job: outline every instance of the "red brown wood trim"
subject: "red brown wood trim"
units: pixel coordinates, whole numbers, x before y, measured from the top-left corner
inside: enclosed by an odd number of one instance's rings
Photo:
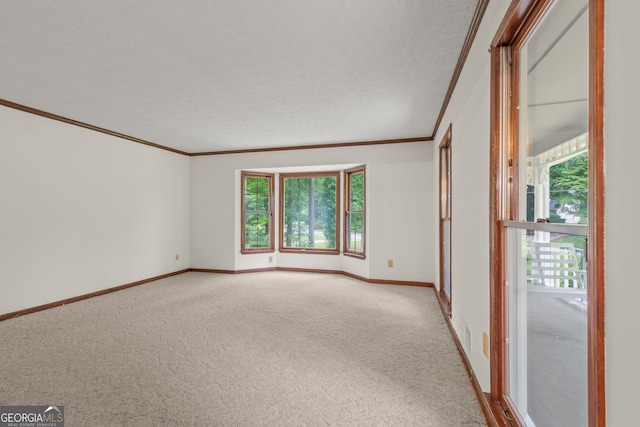
[[[347,147],[388,144],[410,143],[417,142],[426,142],[433,141],[433,137],[427,136],[421,137],[397,139],[380,140],[353,142],[335,143],[304,145],[264,148],[232,150],[214,151],[206,152],[190,153],[189,156],[204,156],[230,154],[238,154],[264,152],[281,151],[298,150]]]
[[[588,282],[588,301],[591,308],[588,312],[588,387],[589,413],[589,427],[606,426],[605,363],[605,309],[604,305],[605,295],[604,228],[605,208],[604,194],[605,190],[604,173],[604,6],[605,0],[590,0],[589,5],[589,153],[589,209],[589,234],[588,247],[589,255]]]
[[[387,144],[391,144],[433,141],[433,137],[428,136],[420,137],[396,139],[379,140],[352,142],[305,145],[301,145],[282,147],[230,150],[203,152],[191,153],[158,144],[138,138],[113,131],[75,120],[9,101],[0,98],[0,105],[54,120],[124,139],[141,144],[187,156],[203,156],[227,154],[235,154],[278,151],[330,148]]]
[[[152,147],[172,152],[183,155],[189,155],[189,153],[162,145],[157,144],[144,140],[120,133],[64,117],[26,106],[2,99],[0,99],[0,105],[54,120],[102,133]]]
[[[492,42],[492,46],[498,46],[512,44],[517,34],[519,34],[532,11],[534,4],[540,0],[512,0],[510,5],[496,33]]]
[[[442,312],[445,317],[450,318],[451,314],[450,310],[449,312],[449,307],[446,300],[443,295],[441,291],[434,287],[435,294],[440,307]]]
[[[234,274],[255,272],[278,271],[303,272],[308,273],[335,274],[342,275],[362,281],[374,284],[386,284],[407,286],[428,287],[434,287],[434,284],[429,282],[411,281],[406,281],[379,279],[371,279],[361,276],[340,270],[315,269],[305,268],[283,267],[274,267],[270,268],[265,268],[242,270],[229,270],[207,269],[191,268],[187,271],[213,273]]]
[[[500,398],[502,390],[504,361],[502,355],[504,329],[499,315],[503,298],[503,290],[500,284],[503,280],[502,273],[501,233],[500,220],[502,188],[501,171],[501,131],[504,126],[501,111],[501,48],[492,46],[491,57],[491,83],[490,108],[491,112],[490,119],[490,199],[489,203],[490,231],[490,304],[491,321],[490,326],[491,348],[490,355],[491,399],[497,402]]]
[[[274,220],[275,204],[275,174],[271,173],[261,173],[246,171],[241,171],[241,204],[240,208],[241,214],[241,254],[271,253],[275,252],[275,228],[273,224]],[[269,205],[268,209],[269,217],[269,247],[255,248],[246,249],[246,222],[247,216],[245,195],[246,197],[246,180],[248,177],[263,178],[267,180],[268,184],[268,199]]]
[[[91,298],[126,289],[173,276],[185,273],[190,270],[188,269],[182,270],[150,278],[106,289],[66,299],[38,306],[1,315],[0,316],[0,321],[1,321],[45,310]]]
[[[258,254],[269,253],[274,253],[276,249],[270,248],[257,248],[255,249],[241,249],[240,253],[244,255]]]
[[[368,282],[369,279],[368,279],[363,276],[358,275],[351,273],[343,271],[337,271],[336,274],[341,274],[347,277],[366,282]]]
[[[421,287],[434,288],[434,284],[430,282],[410,281],[389,280],[385,279],[365,279],[367,282],[375,284],[389,284],[393,285],[412,286]]]
[[[299,248],[301,249],[293,248],[289,248],[281,247],[277,250],[282,253],[301,254],[325,255],[339,255],[340,253],[338,249],[328,249],[306,248]]]
[[[353,168],[347,169],[343,171],[344,183],[343,205],[344,219],[342,229],[344,238],[343,241],[343,255],[364,260],[366,256],[366,230],[366,221],[367,217],[366,208],[366,166],[364,164]],[[350,242],[349,229],[348,212],[351,212],[351,176],[358,173],[363,173],[363,195],[364,201],[362,209],[363,220],[362,221],[362,234],[361,238],[362,248],[362,252],[357,252],[349,250],[349,240]]]
[[[382,279],[374,279],[368,278],[351,273],[340,270],[328,270],[308,269],[298,268],[278,267],[278,270],[287,271],[293,271],[317,273],[339,274],[362,281],[374,284],[384,284],[408,286],[429,287],[434,287],[434,284],[429,282],[407,281],[390,280]]]
[[[239,270],[213,269],[195,268],[191,268],[187,271],[194,272],[210,273],[227,274],[238,274],[249,273],[262,272],[275,271],[278,269],[275,267],[271,267],[267,268],[262,268]]]
[[[492,427],[512,427],[513,425],[506,417],[502,406],[500,402],[491,400],[491,393],[484,393],[485,399],[492,413],[493,419],[491,420],[496,422],[493,425],[489,424]]]
[[[489,2],[489,0],[479,0],[460,54],[451,80],[446,94],[438,117],[432,133],[432,139],[434,138],[437,132],[448,106],[460,76],[465,63],[474,41],[476,35]]]
[[[451,122],[439,146],[439,241],[439,292],[443,302],[446,303],[447,310],[445,314],[450,316],[452,311],[452,300],[453,288],[450,281],[450,287],[448,296],[445,289],[446,278],[445,277],[445,260],[446,256],[445,251],[445,221],[449,220],[449,241],[451,242],[453,234],[452,219],[452,150],[452,124]],[[449,245],[449,281],[451,278],[451,245]]]
[[[213,273],[224,274],[236,274],[235,270],[218,269],[214,269],[194,268],[189,268],[189,272]]]
[[[300,272],[312,273],[335,274],[342,274],[344,273],[340,270],[331,270],[313,269],[303,268],[283,267],[277,267],[278,272],[279,271]]]
[[[364,254],[361,254],[353,252],[343,251],[342,255],[349,257],[363,260],[367,258],[366,257]]]
[[[434,286],[434,293],[442,311],[448,328],[456,347],[465,367],[467,374],[475,393],[481,410],[489,426],[497,426],[502,425],[497,423],[488,401],[476,377],[471,364],[458,337],[458,336],[454,329],[449,316],[446,312],[446,303],[442,298],[439,291]]]

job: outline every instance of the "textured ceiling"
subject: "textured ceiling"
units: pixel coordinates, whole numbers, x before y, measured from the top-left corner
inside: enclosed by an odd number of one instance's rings
[[[64,0],[0,1],[0,98],[67,118],[187,152],[201,152],[407,138],[431,136],[478,2],[474,0],[182,0]]]

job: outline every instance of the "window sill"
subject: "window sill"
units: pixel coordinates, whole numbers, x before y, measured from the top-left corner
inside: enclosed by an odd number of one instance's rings
[[[362,253],[350,252],[343,252],[343,255],[350,257],[359,259],[363,260],[367,257],[364,256],[366,255]]]
[[[339,250],[328,250],[308,248],[280,248],[278,252],[285,253],[308,254],[334,255],[339,255]]]
[[[247,249],[241,250],[241,254],[256,254],[269,253],[273,253],[276,251],[272,248],[265,248],[263,249]]]

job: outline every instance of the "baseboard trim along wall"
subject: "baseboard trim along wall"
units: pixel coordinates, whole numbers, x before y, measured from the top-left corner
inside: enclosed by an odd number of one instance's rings
[[[446,307],[446,303],[442,298],[438,290],[434,285],[433,289],[452,337],[465,367],[475,393],[484,416],[487,422],[489,427],[505,427],[509,424],[504,424],[504,420],[497,421],[491,408],[488,394],[484,393],[476,377],[471,364],[465,352],[461,342],[452,324],[450,316]]]
[[[144,284],[188,272],[218,273],[223,274],[236,274],[260,272],[275,271],[291,271],[321,273],[334,274],[341,274],[352,278],[370,283],[379,284],[386,284],[410,286],[433,287],[433,283],[412,281],[404,281],[377,279],[370,279],[353,274],[338,270],[325,270],[279,267],[273,267],[271,268],[265,268],[241,270],[231,270],[190,268],[134,282],[78,296],[42,305],[13,312],[5,314],[0,314],[0,321],[1,321],[37,312],[106,294]]]
[[[5,314],[0,314],[0,321],[1,321],[37,312],[83,300],[102,295],[122,290],[154,281],[188,272],[188,269],[182,270],[130,283],[78,296],[38,306],[17,311]]]
[[[339,274],[362,281],[375,284],[387,284],[407,286],[432,287],[435,285],[431,282],[409,281],[404,281],[385,279],[372,279],[361,276],[340,270],[309,269],[305,268],[275,267],[271,267],[269,268],[250,269],[242,270],[228,270],[210,269],[192,268],[188,271],[211,273],[234,274],[251,273],[255,272],[274,271],[284,271],[305,272],[314,273]]]
[[[279,268],[275,267],[270,267],[266,268],[262,268],[241,270],[235,270],[215,269],[195,268],[191,268],[187,271],[196,272],[208,273],[229,274],[238,274],[260,272],[275,271]]]

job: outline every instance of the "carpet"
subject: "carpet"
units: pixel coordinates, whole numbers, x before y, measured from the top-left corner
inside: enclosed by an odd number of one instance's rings
[[[2,380],[0,384],[0,405],[64,405],[65,426],[486,426],[485,421],[462,362],[431,288],[370,284],[339,275],[276,271],[233,275],[190,272],[102,296],[0,322]]]

